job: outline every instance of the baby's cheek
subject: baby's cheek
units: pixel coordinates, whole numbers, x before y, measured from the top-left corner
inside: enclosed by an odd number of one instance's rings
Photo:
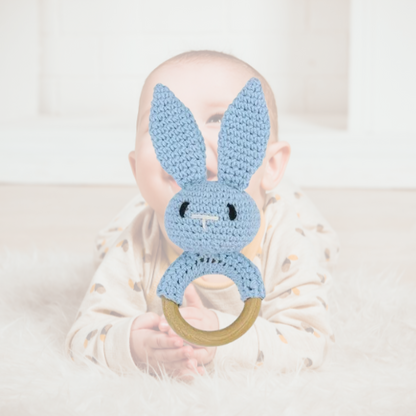
[[[135,157],[136,155],[136,168],[137,174],[146,177],[150,177],[156,174],[156,173],[161,167],[158,161],[151,141],[150,137],[145,136],[138,138],[136,144]]]
[[[166,182],[164,172],[157,159],[152,145],[150,139],[143,138],[138,145],[136,149],[136,179],[141,193],[146,202],[157,212],[164,212],[171,197],[172,192],[167,181]]]

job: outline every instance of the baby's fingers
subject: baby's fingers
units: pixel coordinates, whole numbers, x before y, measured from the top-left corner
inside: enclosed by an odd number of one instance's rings
[[[209,330],[205,328],[204,322],[198,319],[197,320],[191,319],[187,320],[186,320],[188,324],[195,328],[203,330]],[[167,334],[168,336],[177,338],[178,336],[173,330],[171,327],[168,327]],[[185,341],[186,343],[188,342],[186,341]]]
[[[169,336],[165,333],[158,333],[150,338],[149,337],[148,343],[147,341],[148,346],[154,349],[167,349],[178,348],[183,346],[183,341],[180,337],[176,336]]]
[[[171,374],[176,371],[176,372],[182,370],[188,370],[195,371],[198,365],[196,360],[192,358],[193,359],[186,359],[172,362],[164,363],[163,365],[166,371]]]
[[[159,323],[158,327],[161,332],[168,332],[170,330],[170,326],[169,325],[164,317],[165,316],[162,316]]]
[[[162,319],[159,325],[159,330],[167,335],[171,337],[177,337],[177,335],[169,325],[166,321],[162,321]]]
[[[132,329],[133,331],[143,329],[151,329],[155,328],[159,325],[160,321],[160,317],[157,314],[150,312],[137,316],[132,325]]]
[[[197,360],[198,364],[206,364],[210,354],[209,353],[208,348],[213,348],[211,347],[200,347],[198,348],[194,348],[194,352],[193,357],[194,358]]]
[[[203,375],[205,372],[204,368],[196,364],[196,361],[193,362],[192,363],[190,359],[185,368],[175,369],[171,371],[170,370],[171,377],[172,376],[177,379],[184,381],[190,381],[194,380],[195,376],[199,374],[199,375]]]
[[[201,367],[197,367],[197,369],[195,370],[182,370],[177,373],[173,374],[174,375],[176,379],[187,382],[190,382],[194,380],[197,374],[203,375],[205,370]]]
[[[186,346],[181,348],[167,349],[153,349],[153,355],[155,359],[160,362],[167,363],[181,360],[191,358],[193,355],[193,348],[189,346]]]

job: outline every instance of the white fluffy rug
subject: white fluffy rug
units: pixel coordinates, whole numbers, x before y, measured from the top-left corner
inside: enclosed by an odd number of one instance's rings
[[[251,371],[235,368],[197,378],[191,385],[166,378],[157,379],[145,374],[134,378],[102,373],[93,363],[87,368],[75,366],[63,353],[63,342],[93,273],[93,262],[89,257],[55,253],[28,256],[2,252],[0,258],[0,415],[152,415],[320,415],[416,415],[416,288],[399,283],[400,277],[392,271],[377,275],[362,267],[354,273],[335,272],[331,307],[336,343],[324,365],[319,370],[304,370],[297,374],[272,374],[262,367]]]

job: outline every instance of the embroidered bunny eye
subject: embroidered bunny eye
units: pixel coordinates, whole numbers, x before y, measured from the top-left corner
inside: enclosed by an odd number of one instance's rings
[[[185,215],[185,213],[186,211],[189,204],[190,203],[186,201],[184,202],[183,202],[179,210],[180,215],[183,219]]]
[[[227,206],[229,210],[229,217],[231,221],[235,220],[236,216],[237,218],[237,213],[234,205],[230,204],[227,204]]]

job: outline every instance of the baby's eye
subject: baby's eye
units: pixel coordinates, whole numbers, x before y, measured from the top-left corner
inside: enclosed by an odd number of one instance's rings
[[[221,124],[221,121],[223,117],[223,114],[216,114],[212,116],[207,120],[207,124],[217,123]]]
[[[227,204],[227,206],[229,210],[229,217],[231,221],[235,220],[236,216],[237,218],[237,213],[234,205],[230,204]]]
[[[190,203],[186,201],[182,203],[180,208],[179,211],[181,217],[184,218],[185,214],[186,211],[189,204]]]

